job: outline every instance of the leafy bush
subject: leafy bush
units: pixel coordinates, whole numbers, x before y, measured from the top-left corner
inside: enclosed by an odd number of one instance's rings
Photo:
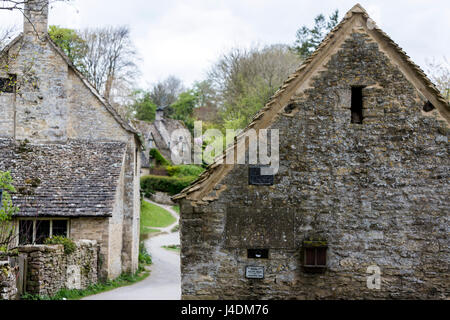
[[[145,247],[144,242],[140,242],[139,251],[139,256],[138,261],[139,259],[139,264],[147,265],[151,265],[152,264],[152,260],[151,256],[147,251]]]
[[[176,166],[167,166],[166,169],[170,177],[171,176],[177,177],[194,176],[198,176],[202,173],[203,173],[204,169],[198,166],[194,165],[178,165]]]
[[[182,190],[190,185],[194,181],[198,178],[196,176],[174,177],[156,176],[152,175],[148,175],[141,178],[140,182],[141,184],[141,189],[147,197],[154,193],[156,191],[165,192],[171,195],[177,194]]]
[[[44,243],[49,245],[58,244],[62,244],[64,247],[64,253],[66,254],[70,254],[74,252],[76,248],[76,246],[74,242],[72,240],[62,236],[55,236],[51,238],[47,238],[44,242]]]
[[[150,158],[156,160],[156,164],[159,166],[168,166],[172,164],[162,156],[158,149],[154,148],[152,148],[149,153]]]

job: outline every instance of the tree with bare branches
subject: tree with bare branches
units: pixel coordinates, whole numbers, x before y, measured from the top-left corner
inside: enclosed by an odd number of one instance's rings
[[[224,127],[236,129],[243,128],[250,122],[252,116],[260,110],[280,86],[285,79],[300,65],[301,58],[297,55],[286,45],[272,45],[261,48],[255,47],[249,50],[243,49],[233,49],[228,53],[223,55],[210,71],[208,77],[218,94],[218,106],[224,122]]]
[[[132,83],[139,72],[136,64],[137,56],[136,50],[131,40],[129,27],[125,26],[119,26],[117,27],[105,27],[94,29],[87,29],[81,32],[81,38],[85,41],[87,49],[85,55],[82,60],[82,71],[88,79],[104,96],[107,100],[111,98],[111,93],[115,83]]]
[[[427,72],[433,82],[437,87],[445,98],[450,102],[450,67],[449,63],[444,56],[443,61],[439,62],[435,58],[431,59],[427,59],[426,64],[427,68]]]
[[[9,41],[11,41],[13,37],[17,34],[17,30],[15,26],[6,26],[8,27],[4,27],[0,28],[0,50],[1,50],[7,45]]]

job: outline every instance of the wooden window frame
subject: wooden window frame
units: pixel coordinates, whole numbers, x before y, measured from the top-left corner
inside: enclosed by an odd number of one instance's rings
[[[20,236],[20,221],[33,221],[33,226],[32,239],[31,243],[26,245],[36,245],[36,223],[38,220],[43,221],[50,221],[49,228],[50,228],[49,233],[49,235],[50,239],[53,235],[53,221],[67,221],[67,236],[65,237],[69,238],[70,236],[70,219],[68,218],[19,218],[18,220],[17,218],[16,231],[16,246],[19,246]]]
[[[323,241],[305,241],[303,244],[303,267],[305,272],[314,273],[323,273],[327,268],[328,261],[327,257],[328,245]],[[306,264],[307,260],[307,254],[309,251],[314,250],[314,258],[315,264],[311,265]],[[318,264],[318,250],[323,250],[325,262],[325,264]]]

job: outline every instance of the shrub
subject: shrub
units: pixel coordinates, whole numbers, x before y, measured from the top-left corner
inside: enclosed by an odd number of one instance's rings
[[[149,153],[150,158],[156,160],[156,164],[159,166],[169,166],[171,163],[162,156],[158,149],[154,148],[152,148]]]
[[[139,257],[138,259],[140,264],[146,265],[150,265],[152,264],[152,260],[151,256],[147,251],[145,247],[144,242],[140,242],[139,251]]]
[[[48,245],[58,244],[62,244],[64,247],[64,253],[66,254],[70,254],[74,252],[76,248],[76,246],[74,242],[70,239],[67,238],[63,236],[55,236],[51,238],[48,238],[43,242]]]
[[[179,165],[175,166],[167,166],[166,169],[168,173],[169,176],[181,177],[188,176],[196,176],[198,177],[204,170],[203,168],[195,165]]]
[[[141,189],[147,197],[154,193],[156,191],[165,192],[171,195],[178,194],[182,190],[190,185],[194,181],[198,178],[196,176],[174,177],[156,176],[152,175],[148,175],[141,178]]]

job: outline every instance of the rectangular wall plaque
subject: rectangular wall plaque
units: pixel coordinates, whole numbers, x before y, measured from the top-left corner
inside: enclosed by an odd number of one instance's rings
[[[264,279],[264,267],[258,266],[247,266],[246,269],[246,278],[249,279]]]

